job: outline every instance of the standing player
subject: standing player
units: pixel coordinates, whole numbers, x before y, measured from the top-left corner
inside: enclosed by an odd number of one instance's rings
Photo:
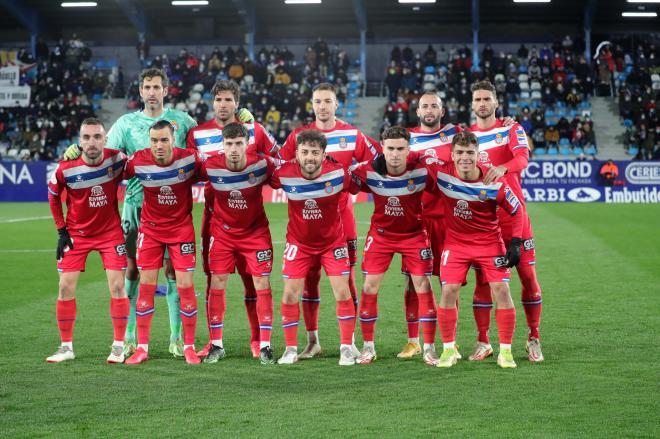
[[[489,184],[499,178],[504,177],[521,204],[521,216],[523,220],[523,228],[522,235],[515,235],[512,231],[512,218],[504,212],[498,211],[503,239],[507,246],[511,243],[514,236],[522,236],[522,253],[520,261],[516,266],[522,287],[522,301],[529,329],[527,345],[528,359],[533,362],[540,362],[544,360],[539,339],[539,327],[542,303],[540,286],[537,280],[535,268],[535,248],[531,223],[525,207],[521,184],[520,172],[527,167],[529,156],[529,149],[527,137],[523,128],[517,123],[509,127],[503,125],[495,116],[498,103],[494,86],[489,81],[482,81],[472,84],[472,109],[476,116],[476,124],[470,128],[479,140],[479,162],[490,168],[484,178],[484,183]],[[477,270],[477,283],[474,294],[473,310],[478,330],[478,341],[470,360],[480,361],[493,354],[488,335],[490,323],[490,314],[492,306],[491,291],[481,271]]]
[[[511,344],[515,326],[516,316],[508,285],[511,267],[517,263],[520,257],[520,234],[522,230],[521,203],[505,182],[484,183],[488,168],[478,165],[479,147],[477,137],[469,132],[456,134],[452,142],[452,162],[447,164],[429,163],[429,173],[436,182],[446,213],[446,232],[443,252],[440,256],[442,291],[438,312],[439,325],[443,344],[443,351],[437,367],[452,367],[460,357],[455,345],[458,310],[456,305],[461,285],[465,283],[467,273],[471,265],[478,265],[484,278],[489,284],[497,305],[496,318],[500,342],[500,350],[497,362],[501,368],[516,368],[511,351]],[[512,217],[512,240],[505,252],[496,211],[498,207]]]
[[[297,329],[300,311],[298,301],[304,287],[305,277],[312,267],[323,266],[328,277],[336,300],[336,311],[340,332],[340,365],[355,365],[355,357],[351,348],[355,324],[355,310],[348,283],[350,268],[348,251],[339,208],[343,200],[343,193],[348,189],[350,182],[348,171],[339,164],[326,159],[327,138],[321,131],[309,129],[301,131],[296,138],[296,160],[288,162],[275,170],[271,180],[272,188],[282,188],[287,195],[289,218],[283,262],[284,290],[281,309],[286,346],[283,356],[278,360],[278,364],[292,364],[298,361],[297,346]]]
[[[222,128],[224,153],[211,156],[202,164],[202,176],[208,179],[214,193],[212,210],[215,214],[211,217],[208,264],[212,274],[208,297],[208,320],[210,332],[211,346],[205,362],[214,363],[225,356],[222,337],[225,309],[225,292],[229,274],[233,273],[240,257],[245,263],[244,272],[250,276],[249,282],[256,291],[256,313],[258,318],[260,359],[262,364],[274,364],[270,341],[272,328],[273,302],[269,278],[272,268],[272,241],[263,204],[262,187],[269,179],[274,167],[267,157],[247,153],[250,136],[247,126],[239,123],[229,123]]]
[[[139,150],[150,148],[149,129],[158,120],[168,120],[175,129],[175,145],[185,149],[187,132],[197,124],[187,113],[177,110],[164,107],[164,100],[168,93],[169,78],[163,70],[156,68],[147,68],[140,73],[139,91],[144,104],[144,110],[126,114],[120,117],[111,128],[108,134],[107,148],[120,150],[130,156]],[[126,271],[125,288],[131,303],[130,314],[125,341],[125,354],[135,351],[135,305],[138,293],[139,275],[135,260],[136,252],[136,243],[143,199],[143,189],[139,181],[134,177],[127,184],[122,215],[122,220],[128,260],[128,266]],[[165,273],[167,280],[167,299],[170,323],[170,341],[169,352],[176,356],[182,356],[181,333],[181,320],[179,316],[179,298],[171,262],[168,257],[165,261]],[[77,157],[78,147],[70,147],[65,154],[65,158]]]
[[[423,193],[428,187],[433,188],[424,163],[408,162],[410,134],[402,127],[395,126],[386,129],[382,135],[383,154],[373,162],[363,162],[351,168],[352,179],[351,192],[356,193],[361,190],[374,195],[374,211],[364,250],[362,269],[365,276],[360,304],[359,317],[365,346],[357,362],[363,364],[372,363],[376,358],[374,339],[375,326],[378,316],[377,295],[384,276],[395,253],[400,253],[418,296],[424,339],[424,360],[427,364],[436,365],[438,358],[435,350],[436,306],[430,280],[433,267],[433,255],[420,213]]]
[[[118,211],[117,190],[122,178],[122,170],[127,159],[121,152],[104,149],[106,134],[102,122],[95,118],[88,118],[82,122],[80,130],[80,143],[83,152],[79,159],[60,162],[48,184],[50,208],[59,234],[57,250],[58,268],[60,274],[59,289],[56,314],[62,344],[55,354],[47,358],[48,363],[75,359],[72,342],[76,310],[75,291],[80,273],[85,270],[86,255],[95,250],[100,253],[106,273],[111,296],[110,311],[114,333],[114,339],[107,363],[120,363],[124,361],[123,344],[129,309],[129,302],[123,286],[123,279],[126,266],[126,253]],[[66,190],[67,215],[65,221],[61,203],[62,190]]]
[[[295,130],[290,134],[280,151],[281,159],[290,160],[296,157],[297,135],[304,130],[313,129],[321,131],[327,139],[327,149],[325,153],[337,161],[347,170],[352,164],[355,159],[359,162],[372,160],[377,153],[376,148],[370,143],[365,135],[356,128],[336,119],[335,115],[338,105],[335,87],[327,82],[315,86],[312,97],[312,105],[315,116],[315,122]],[[298,358],[303,359],[313,358],[321,353],[321,348],[318,336],[318,317],[320,302],[319,282],[320,278],[320,266],[314,266],[307,275],[302,298],[303,313],[307,331],[308,344]],[[357,259],[357,232],[352,201],[348,193],[342,193],[340,203],[340,211],[349,254],[350,266],[349,285],[355,308],[357,311],[357,293],[355,285],[354,269]],[[355,356],[360,354],[352,343],[352,349]]]
[[[219,80],[214,85],[211,91],[213,98],[214,118],[190,130],[187,139],[187,147],[196,149],[207,156],[216,155],[223,152],[223,144],[224,128],[228,123],[240,122],[244,123],[249,135],[247,154],[277,155],[277,143],[261,124],[254,122],[252,116],[247,110],[243,109],[237,112],[240,96],[240,87],[233,81]],[[237,267],[244,286],[244,295],[245,305],[251,329],[251,348],[253,357],[260,357],[260,326],[257,311],[257,294],[251,276],[247,271],[242,255],[237,254]],[[209,294],[211,278],[208,262],[208,255],[210,235],[210,225],[214,203],[213,198],[214,192],[208,182],[205,188],[205,207],[202,222],[201,236],[202,240],[202,252],[204,272],[207,276],[207,307]],[[207,355],[211,347],[211,342],[197,354],[203,357]],[[207,322],[211,331],[208,314],[207,308]]]
[[[165,249],[169,252],[176,277],[177,288],[180,294],[184,341],[183,353],[187,364],[198,364],[200,361],[194,349],[194,345],[197,316],[197,304],[193,283],[193,274],[196,260],[195,237],[192,219],[192,186],[201,166],[196,152],[174,147],[175,131],[171,123],[161,119],[149,128],[150,149],[137,151],[126,164],[125,177],[138,179],[144,190],[144,205],[137,237],[137,265],[140,272],[139,294],[136,309],[138,332],[138,345],[135,353],[127,360],[126,364],[139,364],[147,360],[151,322],[154,311],[154,299],[159,271],[162,267]]]

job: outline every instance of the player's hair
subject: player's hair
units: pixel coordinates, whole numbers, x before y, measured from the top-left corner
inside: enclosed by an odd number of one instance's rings
[[[149,78],[160,77],[162,81],[162,84],[165,89],[169,84],[169,79],[166,72],[162,69],[153,67],[142,70],[140,74],[139,81],[139,87],[142,88],[145,79]]]
[[[174,126],[168,121],[163,119],[158,121],[154,123],[150,126],[149,130],[159,130],[164,128],[168,128],[172,136],[174,136]]]
[[[327,145],[327,139],[321,131],[313,129],[307,129],[302,131],[298,134],[296,138],[296,142],[297,146],[304,144],[309,144],[319,146],[324,152]]]
[[[408,143],[410,140],[410,135],[408,131],[404,128],[400,126],[392,126],[387,128],[382,132],[381,136],[381,140],[384,141],[388,139],[405,139]]]
[[[313,88],[313,93],[317,91],[329,91],[336,95],[336,87],[333,85],[329,83],[320,83]]]
[[[105,131],[105,126],[101,120],[95,117],[88,117],[81,122],[81,128],[85,125],[100,125]]]
[[[249,132],[245,125],[236,122],[232,122],[224,126],[222,132],[223,138],[228,138],[232,139],[241,137],[249,139]]]
[[[479,142],[475,134],[471,132],[467,131],[463,131],[453,136],[452,143],[452,151],[456,145],[463,146],[468,146],[473,145],[479,148]]]
[[[239,102],[240,96],[240,87],[235,81],[231,80],[218,80],[213,86],[211,91],[211,95],[214,99],[217,94],[221,92],[228,91],[232,93],[236,102]]]
[[[440,103],[441,108],[444,104],[443,100],[442,99],[437,93],[432,91],[428,91],[423,93],[418,100],[418,103],[424,95],[425,96],[430,96],[435,97]]]
[[[473,93],[478,90],[485,90],[491,92],[496,98],[496,89],[494,85],[488,80],[481,80],[483,81],[478,81],[473,83],[470,88],[471,92]]]

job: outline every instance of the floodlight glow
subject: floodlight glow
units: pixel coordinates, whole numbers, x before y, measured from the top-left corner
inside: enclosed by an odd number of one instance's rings
[[[513,0],[515,4],[516,3],[549,3],[552,1],[550,0]]]
[[[622,17],[657,17],[657,13],[655,12],[622,12]]]
[[[208,0],[175,0],[170,3],[174,6],[205,6],[209,4]]]
[[[285,0],[284,4],[321,4],[322,2],[322,0]]]
[[[97,6],[97,2],[62,2],[60,7],[95,7]]]
[[[436,3],[436,0],[399,0],[397,1],[401,4],[425,4]]]

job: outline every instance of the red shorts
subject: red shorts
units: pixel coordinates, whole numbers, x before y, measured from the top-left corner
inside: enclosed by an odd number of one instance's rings
[[[180,233],[178,242],[166,242],[158,237],[145,233],[140,229],[138,236],[136,261],[139,270],[156,270],[162,268],[165,250],[166,248],[175,271],[184,272],[191,272],[195,270],[196,260],[196,251],[194,231],[193,227],[184,227]]]
[[[106,270],[123,270],[127,268],[126,248],[122,230],[118,229],[103,234],[91,237],[79,236],[72,237],[73,249],[65,249],[63,258],[57,262],[57,270],[60,272],[84,272],[86,260],[89,253],[96,250],[100,253],[103,265]]]
[[[525,208],[520,213],[524,214],[523,221],[523,229],[521,237],[523,241],[521,245],[521,256],[519,265],[535,265],[535,245],[531,223],[531,222]],[[508,246],[512,237],[512,216],[502,209],[498,209],[498,218],[505,246]]]
[[[433,275],[440,276],[440,259],[439,257],[442,253],[444,245],[445,235],[445,226],[443,217],[423,217],[423,223],[428,234],[432,252],[434,256],[433,263]]]
[[[348,250],[350,265],[353,266],[357,264],[357,230],[354,213],[354,209],[351,195],[347,194],[343,197],[347,200],[344,205],[340,200],[340,214],[347,246]]]
[[[467,273],[471,265],[478,267],[482,271],[484,278],[487,282],[509,282],[511,273],[509,268],[505,267],[506,259],[504,256],[505,252],[502,245],[499,252],[495,249],[491,250],[480,248],[471,247],[455,248],[445,248],[440,257],[441,263],[441,284],[465,284],[467,279]]]
[[[295,279],[305,278],[312,267],[324,267],[327,276],[333,276],[348,275],[350,271],[349,257],[346,243],[343,239],[338,241],[333,245],[323,250],[318,250],[312,251],[309,247],[300,245],[294,241],[290,241],[287,237],[283,258],[282,271],[284,278]]]
[[[233,273],[237,267],[241,274],[247,273],[253,276],[270,276],[272,269],[273,253],[271,236],[268,228],[262,228],[251,233],[248,238],[238,239],[225,234],[210,237],[209,252],[209,266],[212,274],[226,274]]]
[[[385,235],[371,229],[366,239],[363,256],[362,267],[363,274],[381,274],[386,272],[390,265],[393,256],[396,252],[402,255],[402,267],[406,268],[405,273],[417,276],[431,275],[433,268],[433,254],[427,234],[423,231],[415,236],[403,239]]]

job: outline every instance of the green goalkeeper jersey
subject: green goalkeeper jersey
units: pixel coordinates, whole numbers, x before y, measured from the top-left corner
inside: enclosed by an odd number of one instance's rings
[[[149,127],[159,120],[168,120],[175,127],[175,147],[186,148],[186,138],[188,131],[197,124],[188,114],[179,110],[166,108],[159,117],[153,118],[147,116],[141,111],[125,114],[116,121],[108,133],[107,148],[120,150],[129,156],[140,150],[149,148],[150,144],[149,137]],[[128,181],[126,190],[125,201],[140,207],[143,201],[143,189],[138,179],[134,177]]]

